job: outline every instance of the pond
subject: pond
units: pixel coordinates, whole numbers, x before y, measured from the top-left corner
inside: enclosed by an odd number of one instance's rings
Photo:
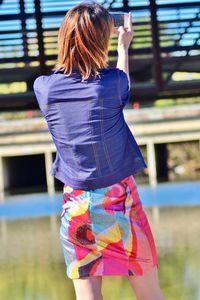
[[[56,204],[52,199],[45,205],[46,194],[42,195],[35,195],[35,200],[31,202],[27,201],[31,195],[27,195],[21,198],[15,197],[4,205],[0,207],[1,214],[0,225],[0,241],[1,245],[0,256],[0,300],[75,300],[74,290],[71,280],[66,277],[64,259],[59,239],[59,234],[60,218],[58,212],[60,208],[61,193],[56,194]],[[192,195],[187,204],[182,205],[172,202],[174,206],[160,205],[159,212],[159,222],[154,220],[153,215],[153,210],[146,198],[144,207],[153,231],[158,252],[160,285],[166,300],[200,300],[200,237],[199,239],[200,225],[199,219],[200,213],[200,205],[196,201],[192,202]],[[135,300],[134,294],[125,277],[112,277],[103,277],[103,288],[104,300]],[[188,196],[186,190],[191,189],[186,183],[184,191],[179,189],[178,194],[180,196],[184,194]],[[16,206],[26,207],[21,215],[17,217],[18,210]],[[198,198],[199,192],[193,185],[193,190],[194,199]],[[170,193],[166,186],[161,185],[161,189],[164,189],[164,193],[169,197]],[[39,202],[39,196],[41,200],[41,210],[33,209]],[[11,213],[4,218],[8,208],[6,205],[11,205],[10,209]],[[144,196],[146,187],[140,187],[142,197]],[[154,190],[154,202],[160,192]],[[151,193],[148,197],[152,197]],[[25,211],[27,215],[25,218]]]

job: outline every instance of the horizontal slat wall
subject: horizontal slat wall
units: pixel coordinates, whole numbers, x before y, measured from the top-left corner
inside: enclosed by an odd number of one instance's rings
[[[66,11],[82,1],[74,0],[60,0],[56,1],[50,0],[40,0],[41,21],[42,31],[38,30],[39,23],[35,21],[38,13],[35,9],[35,4],[38,0],[4,0],[0,6],[0,83],[27,81],[27,92],[31,90],[31,84],[36,76],[41,73],[47,73],[51,70],[55,63],[57,54],[57,39],[58,29]],[[163,77],[170,81],[173,73],[177,70],[188,72],[197,71],[200,64],[199,60],[200,52],[200,1],[194,0],[156,0],[160,55],[162,65]],[[132,11],[133,17],[134,38],[130,50],[130,57],[131,75],[135,83],[142,82],[146,84],[154,82],[153,66],[154,62],[154,56],[152,36],[152,18],[148,0],[114,0],[99,0],[98,2],[102,4],[107,8],[115,11]],[[117,52],[117,38],[112,38],[109,50],[109,59],[111,67],[116,64]],[[172,60],[169,64],[169,58],[177,58],[177,66]],[[20,4],[24,9],[24,13],[20,12]],[[16,69],[17,73],[10,71]],[[193,60],[196,56],[196,62]]]
[[[183,56],[187,51],[195,49],[199,51],[200,43],[199,35],[200,29],[200,1],[192,1],[193,8],[190,1],[182,1],[175,6],[173,1],[158,0],[158,13],[157,11],[160,31],[160,45],[163,49],[162,53],[163,57],[168,53],[176,55],[176,50],[180,52],[180,46],[183,51]],[[24,57],[21,28],[19,0],[4,0],[1,6],[0,14],[1,18],[0,35],[0,68],[10,67],[2,62],[16,62],[16,66],[21,62],[26,61],[36,66],[38,53],[34,2],[33,0],[24,0],[25,6],[26,27],[28,50],[28,58]],[[44,32],[45,53],[49,59],[48,64],[51,64],[52,56],[56,55],[57,31],[65,13],[69,9],[81,1],[67,1],[61,0],[57,1],[49,0],[41,0],[41,11],[43,15],[42,21]],[[148,5],[148,1],[143,1],[138,0],[134,1],[129,1],[130,9],[133,10],[133,24],[135,33],[135,37],[132,46],[133,52],[139,57],[145,55],[152,56],[152,47],[150,17],[150,13]],[[111,10],[122,9],[123,5],[123,0],[115,0],[111,7]],[[112,1],[102,1],[98,1],[104,4],[107,9]],[[113,41],[111,49],[116,49],[116,41]],[[191,51],[191,55],[200,52]],[[53,57],[52,63],[55,63],[55,57]],[[189,7],[183,6],[190,3]],[[172,47],[175,47],[174,52]],[[21,56],[22,60],[19,59]]]

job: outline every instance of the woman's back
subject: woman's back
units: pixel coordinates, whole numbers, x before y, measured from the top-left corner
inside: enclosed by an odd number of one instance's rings
[[[57,153],[56,158],[52,167],[51,174],[63,182],[69,184],[75,188],[82,188],[87,189],[103,187],[116,182],[146,167],[139,149],[128,127],[125,122],[122,109],[128,101],[129,97],[129,89],[127,75],[122,71],[116,68],[103,68],[96,79],[90,79],[83,81],[79,72],[74,70],[70,76],[66,76],[63,72],[57,72],[48,76],[41,76],[37,78],[34,84],[34,89],[42,112],[48,124],[49,130],[57,149]]]

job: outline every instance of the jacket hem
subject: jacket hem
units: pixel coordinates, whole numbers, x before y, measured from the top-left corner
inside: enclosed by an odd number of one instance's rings
[[[122,180],[127,177],[143,171],[143,170],[147,168],[146,164],[142,163],[138,168],[135,168],[130,165],[127,166],[127,165],[120,169],[120,171],[118,170],[114,173],[112,173],[102,177],[98,177],[91,179],[92,178],[82,180],[68,177],[68,176],[61,171],[57,170],[52,170],[51,169],[50,174],[65,184],[66,184],[70,186],[75,189],[92,190],[109,186],[121,181]]]

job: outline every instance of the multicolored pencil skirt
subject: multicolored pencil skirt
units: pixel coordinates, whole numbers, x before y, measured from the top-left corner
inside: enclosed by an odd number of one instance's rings
[[[118,275],[123,276],[144,275],[154,267],[158,267],[158,262],[155,244],[151,229],[147,218],[138,195],[136,184],[133,176],[129,176],[118,183],[107,187],[88,191],[74,189],[65,184],[63,188],[63,196],[60,231],[60,238],[65,260],[66,268],[66,273],[69,278],[74,279],[90,276]]]

